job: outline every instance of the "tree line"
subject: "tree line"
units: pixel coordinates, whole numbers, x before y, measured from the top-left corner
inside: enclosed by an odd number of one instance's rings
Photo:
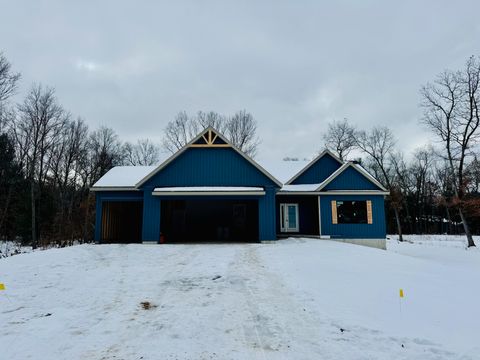
[[[387,199],[389,213],[388,220],[388,232],[399,234],[399,239],[403,241],[402,233],[418,234],[427,233],[462,233],[466,235],[468,247],[475,246],[472,233],[480,233],[480,153],[479,149],[480,135],[480,58],[471,56],[467,61],[464,68],[457,71],[447,70],[438,75],[434,81],[423,86],[420,91],[421,103],[423,115],[419,122],[431,132],[436,140],[434,144],[426,145],[415,150],[408,160],[399,148],[397,140],[389,127],[380,126],[367,130],[358,130],[346,119],[331,122],[324,136],[325,146],[334,152],[342,159],[346,159],[355,151],[362,156],[358,160],[391,192]]]
[[[56,97],[54,89],[34,84],[22,102],[11,106],[3,102],[0,118],[0,236],[4,239],[14,239],[19,238],[35,247],[52,243],[67,244],[74,241],[91,241],[93,232],[94,200],[89,192],[89,188],[112,167],[119,165],[152,165],[158,163],[159,147],[145,138],[135,143],[121,142],[115,131],[107,127],[90,130],[83,118],[75,118],[63,108]]]

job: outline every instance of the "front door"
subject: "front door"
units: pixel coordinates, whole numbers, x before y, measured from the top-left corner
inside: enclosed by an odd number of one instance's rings
[[[299,232],[298,215],[298,204],[293,204],[282,203],[280,206],[280,228],[281,232]]]

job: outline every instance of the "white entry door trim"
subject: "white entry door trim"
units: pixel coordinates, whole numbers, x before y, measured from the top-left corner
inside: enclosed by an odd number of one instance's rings
[[[298,204],[294,203],[280,203],[280,228],[281,232],[299,232],[299,219]]]

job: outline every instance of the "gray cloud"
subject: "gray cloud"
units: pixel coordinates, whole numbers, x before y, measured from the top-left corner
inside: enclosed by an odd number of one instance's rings
[[[381,1],[299,2],[289,1],[239,2],[227,1],[143,2],[93,1],[31,1],[4,1],[0,26],[0,47],[23,75],[20,97],[34,81],[56,87],[59,99],[73,114],[83,116],[93,128],[100,124],[113,127],[125,141],[147,136],[159,142],[165,124],[180,111],[214,110],[228,114],[244,108],[253,113],[260,124],[259,135],[263,139],[258,157],[268,159],[286,156],[309,156],[322,147],[321,135],[328,121],[346,117],[360,128],[383,124],[392,128],[399,139],[399,146],[407,152],[428,140],[428,134],[417,124],[422,112],[418,107],[420,86],[444,69],[461,67],[468,56],[479,53],[480,25],[477,20],[480,4],[475,1],[419,1],[391,2]]]

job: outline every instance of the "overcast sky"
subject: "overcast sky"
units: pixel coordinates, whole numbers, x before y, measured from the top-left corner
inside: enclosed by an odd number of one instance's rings
[[[244,108],[258,120],[261,143],[258,158],[265,160],[289,156],[308,157],[323,147],[321,136],[330,120],[347,118],[359,128],[365,129],[380,124],[391,127],[398,139],[399,147],[407,152],[427,141],[428,133],[417,123],[421,116],[419,87],[446,68],[461,68],[469,55],[480,55],[480,1],[335,1],[229,1],[41,1],[1,0],[0,31],[0,49],[23,75],[19,99],[35,81],[55,87],[60,101],[73,115],[83,117],[93,129],[101,124],[114,128],[124,141],[145,137],[160,142],[165,124],[182,110],[192,113],[201,110],[229,114]]]

